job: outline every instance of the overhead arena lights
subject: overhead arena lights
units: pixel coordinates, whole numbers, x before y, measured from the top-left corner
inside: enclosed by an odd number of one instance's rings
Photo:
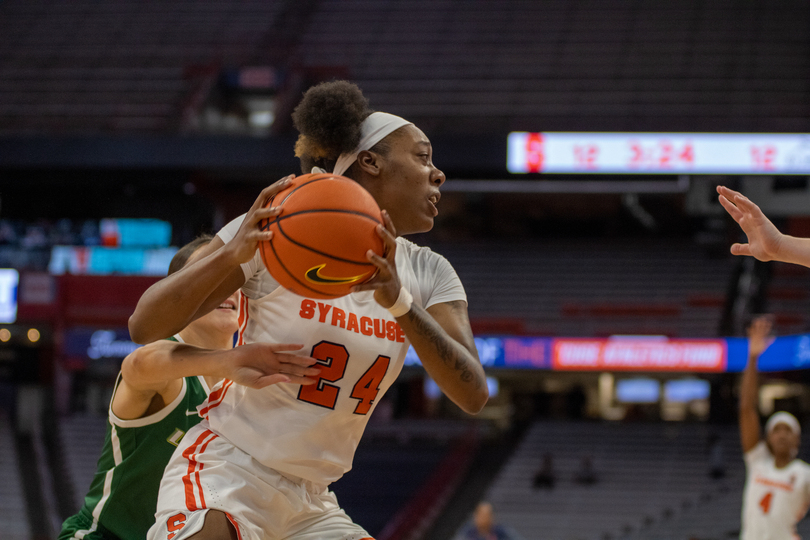
[[[508,135],[507,168],[512,173],[639,174],[735,174],[801,175],[810,174],[810,134],[743,134],[721,133],[665,133],[513,132]]]

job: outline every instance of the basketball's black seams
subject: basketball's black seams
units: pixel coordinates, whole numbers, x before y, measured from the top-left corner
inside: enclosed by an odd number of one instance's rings
[[[298,246],[309,250],[315,253],[338,261],[365,266],[372,266],[374,265],[367,260],[360,261],[343,258],[332,254],[326,253],[299,242],[289,236],[283,229],[281,225],[281,220],[277,220],[279,232],[288,240]],[[359,215],[363,217],[370,217],[364,214],[349,211],[333,210],[310,210],[306,211],[300,211],[287,217],[293,217],[294,215],[310,213],[342,213]]]

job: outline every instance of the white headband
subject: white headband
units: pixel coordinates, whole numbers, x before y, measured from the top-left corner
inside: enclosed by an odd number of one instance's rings
[[[788,425],[796,435],[801,435],[801,430],[800,425],[795,416],[787,412],[782,411],[774,414],[769,418],[766,424],[766,433],[768,434],[780,423]]]
[[[354,162],[357,158],[359,152],[370,149],[388,135],[401,127],[412,124],[412,123],[400,117],[391,114],[380,112],[374,112],[361,123],[361,139],[357,148],[352,152],[348,153],[344,153],[339,156],[333,171],[334,175],[342,175]]]

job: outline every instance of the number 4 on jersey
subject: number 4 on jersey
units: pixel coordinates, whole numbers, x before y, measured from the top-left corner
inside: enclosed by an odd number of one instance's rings
[[[379,391],[380,385],[387,371],[391,358],[380,355],[362,377],[356,383],[350,396],[352,398],[360,400],[355,409],[355,414],[360,414],[364,415],[368,413]]]
[[[322,370],[316,384],[301,386],[298,396],[299,400],[330,409],[334,409],[339,393],[340,387],[331,383],[337,382],[343,378],[349,357],[349,353],[344,345],[323,341],[313,347],[311,356],[317,360]],[[375,400],[381,383],[389,366],[390,358],[380,355],[355,385],[350,395],[351,398],[360,400],[355,409],[354,414],[367,415]]]
[[[769,492],[760,500],[759,505],[762,508],[763,514],[768,514],[771,507],[772,500],[773,496],[773,492]]]

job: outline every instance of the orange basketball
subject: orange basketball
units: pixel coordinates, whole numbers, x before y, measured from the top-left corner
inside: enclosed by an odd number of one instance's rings
[[[385,246],[376,231],[377,225],[383,223],[380,209],[373,197],[355,181],[341,176],[326,173],[302,175],[294,179],[291,184],[268,201],[265,207],[278,206],[282,208],[281,214],[274,219],[261,221],[260,228],[275,232],[270,241],[260,243],[260,252],[266,267],[275,280],[290,291],[305,297],[324,299],[336,298],[349,294],[351,287],[365,282],[375,274],[376,267],[368,261],[366,254],[369,249],[382,256]]]

